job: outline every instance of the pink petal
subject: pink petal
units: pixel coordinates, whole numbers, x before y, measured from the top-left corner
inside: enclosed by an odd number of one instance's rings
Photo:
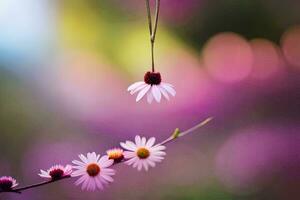
[[[135,139],[136,146],[140,146],[141,144],[141,138],[138,134],[137,136],[136,134]]]
[[[136,92],[140,91],[146,87],[147,85],[148,87],[148,85],[144,83],[143,85],[139,86],[133,90],[131,91],[130,92],[131,95],[135,94]]]
[[[147,147],[149,148],[152,147],[155,142],[155,138],[153,137],[152,137],[147,141],[146,146]]]
[[[150,105],[152,103],[154,96],[153,98],[152,92],[148,92],[150,93],[147,93],[147,101]]]
[[[127,91],[133,90],[142,85],[145,84],[143,81],[138,81],[140,82],[136,82],[130,85],[127,89]]]
[[[159,103],[161,99],[161,93],[159,89],[156,85],[153,85],[152,88],[152,93],[155,100]]]
[[[161,86],[168,92],[173,96],[177,95],[176,94],[176,91],[173,89],[172,85],[165,83],[161,83]]]
[[[136,102],[140,101],[143,97],[149,90],[151,87],[152,86],[148,85],[146,87],[139,92],[137,98],[136,97]]]
[[[164,97],[168,100],[169,100],[169,96],[166,90],[161,86],[159,86],[159,88]]]

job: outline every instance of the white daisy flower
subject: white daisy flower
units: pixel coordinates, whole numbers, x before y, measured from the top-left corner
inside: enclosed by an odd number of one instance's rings
[[[65,167],[61,165],[55,165],[46,171],[42,170],[40,170],[40,174],[37,175],[41,176],[39,177],[46,178],[54,180],[57,180],[62,178],[66,176],[70,176],[72,172],[72,166],[70,165],[66,165]]]
[[[172,84],[162,82],[161,76],[160,73],[151,72],[147,72],[144,77],[144,81],[141,81],[134,83],[127,88],[129,89],[127,89],[130,93],[132,95],[138,92],[137,99],[136,97],[136,102],[140,101],[147,93],[147,101],[150,105],[151,104],[154,98],[157,102],[160,102],[162,96],[164,96],[168,101],[169,99],[169,94],[170,94],[175,97],[176,93]]]
[[[75,160],[71,162],[77,166],[73,166],[73,168],[77,170],[72,173],[71,176],[74,177],[81,176],[74,184],[78,185],[82,184],[82,190],[95,191],[97,188],[102,190],[104,187],[105,184],[106,186],[109,182],[113,182],[113,180],[111,176],[115,175],[115,170],[107,168],[110,167],[114,162],[115,161],[111,159],[110,160],[108,156],[102,156],[100,159],[100,155],[98,155],[95,152],[91,153],[87,153],[87,154],[86,158],[83,154],[79,155],[80,161],[76,160]]]
[[[0,191],[9,191],[16,187],[18,185],[17,181],[13,178],[9,176],[3,176],[1,177],[0,178]]]
[[[154,145],[155,141],[155,137],[152,137],[147,141],[145,137],[141,137],[137,135],[135,138],[135,143],[131,141],[126,141],[125,143],[121,142],[120,145],[125,149],[129,151],[124,151],[124,156],[126,160],[127,158],[126,164],[131,165],[135,168],[136,166],[139,171],[143,168],[147,171],[148,171],[149,166],[154,167],[156,162],[161,162],[166,154],[163,150],[167,149],[166,148],[165,146],[161,145]]]

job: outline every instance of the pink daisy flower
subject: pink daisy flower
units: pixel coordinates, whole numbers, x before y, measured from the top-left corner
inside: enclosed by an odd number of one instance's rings
[[[0,178],[0,190],[4,191],[8,191],[13,189],[14,188],[18,185],[17,181],[13,178],[9,176],[3,176],[1,177]]]
[[[154,145],[155,141],[155,137],[152,137],[147,141],[145,137],[141,137],[137,135],[135,138],[135,143],[130,141],[126,141],[125,143],[121,142],[120,144],[124,149],[129,150],[124,152],[124,157],[128,160],[124,163],[131,165],[135,168],[136,166],[139,171],[143,168],[148,172],[149,166],[154,167],[155,167],[156,162],[161,162],[166,154],[163,150],[167,149],[166,148],[165,146],[161,145]]]
[[[81,176],[74,184],[78,185],[82,184],[82,190],[95,191],[97,188],[102,190],[104,187],[105,184],[106,186],[109,182],[113,182],[113,178],[111,176],[115,175],[115,170],[107,168],[110,167],[114,162],[115,161],[111,159],[110,160],[108,156],[102,156],[100,159],[100,155],[98,155],[95,152],[91,153],[87,153],[87,156],[81,155],[83,154],[79,155],[80,161],[76,160],[75,160],[71,162],[77,166],[73,166],[73,168],[78,169],[71,174],[72,177],[76,177]]]
[[[129,86],[127,90],[129,91],[131,95],[132,95],[138,92],[137,99],[136,97],[136,102],[140,101],[146,94],[147,96],[147,101],[150,105],[151,104],[154,98],[158,103],[162,100],[161,99],[162,96],[169,100],[169,94],[175,97],[176,93],[172,84],[162,82],[161,76],[160,73],[151,72],[147,72],[144,77],[144,81],[142,81],[136,82]]]
[[[61,165],[55,165],[46,171],[42,170],[40,170],[40,174],[38,174],[40,177],[55,180],[57,180],[67,176],[70,176],[72,172],[72,166],[70,165],[66,165],[65,167]]]

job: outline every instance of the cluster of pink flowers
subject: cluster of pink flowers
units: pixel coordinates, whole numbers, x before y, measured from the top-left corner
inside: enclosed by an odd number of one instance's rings
[[[144,137],[136,136],[134,141],[129,141],[121,142],[120,144],[122,148],[114,148],[106,151],[106,155],[101,156],[101,155],[94,152],[88,153],[86,155],[80,154],[78,160],[72,160],[73,165],[55,165],[46,170],[40,170],[39,176],[51,182],[66,178],[75,177],[80,177],[75,181],[75,185],[81,185],[81,190],[93,191],[97,189],[105,189],[103,187],[114,181],[112,177],[117,172],[110,168],[112,165],[123,162],[128,165],[131,165],[139,170],[139,171],[143,169],[146,171],[151,167],[155,166],[157,162],[161,162],[166,154],[164,151],[166,147],[160,144],[155,144],[155,138],[151,136],[148,140]],[[5,192],[13,191],[18,184],[14,178],[6,176],[0,177],[0,191],[7,191]]]

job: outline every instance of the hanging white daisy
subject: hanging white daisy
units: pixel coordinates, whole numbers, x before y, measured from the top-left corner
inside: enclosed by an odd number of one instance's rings
[[[13,178],[9,176],[3,176],[1,177],[0,178],[0,191],[9,191],[16,187],[17,185],[18,187],[18,185],[17,181]]]
[[[135,143],[131,141],[126,141],[125,143],[121,142],[120,145],[125,149],[129,151],[124,151],[124,156],[127,161],[125,161],[126,164],[131,165],[135,168],[136,166],[139,171],[143,168],[148,172],[149,166],[154,167],[155,167],[156,162],[161,162],[166,154],[163,150],[167,149],[166,148],[165,146],[161,145],[154,145],[155,141],[155,137],[152,137],[147,141],[145,137],[141,137],[137,135],[135,138]]]
[[[127,88],[129,89],[127,89],[130,93],[132,95],[138,92],[138,94],[136,98],[136,102],[140,101],[146,94],[147,96],[147,102],[151,104],[154,98],[157,102],[160,102],[163,95],[168,101],[170,99],[169,94],[175,97],[176,93],[172,84],[162,82],[161,76],[160,73],[152,72],[147,72],[144,77],[144,81],[141,81],[134,83]]]
[[[72,172],[72,166],[70,165],[66,165],[65,167],[61,165],[55,165],[46,171],[42,170],[40,170],[39,176],[43,178],[49,178],[47,179],[57,180],[67,176],[70,176]]]
[[[115,175],[115,170],[107,168],[110,167],[114,162],[115,161],[111,159],[110,160],[108,156],[102,156],[100,159],[100,155],[98,155],[95,152],[91,153],[87,153],[87,154],[86,158],[83,154],[79,155],[80,161],[76,160],[75,160],[71,162],[77,166],[73,166],[73,168],[77,170],[72,173],[71,176],[74,177],[81,176],[74,184],[78,185],[82,184],[82,190],[95,191],[97,188],[102,190],[104,187],[105,184],[106,186],[109,182],[113,182],[113,180],[111,176]]]

